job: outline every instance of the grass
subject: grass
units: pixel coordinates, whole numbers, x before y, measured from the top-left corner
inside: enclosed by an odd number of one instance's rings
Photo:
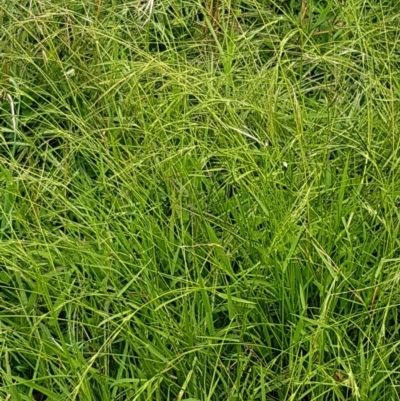
[[[133,400],[144,401],[399,400],[400,333],[398,309],[400,301],[400,158],[400,4],[397,0],[301,1],[245,0],[198,1],[168,0],[141,3],[125,0],[29,0],[0,2],[0,144],[0,400]]]

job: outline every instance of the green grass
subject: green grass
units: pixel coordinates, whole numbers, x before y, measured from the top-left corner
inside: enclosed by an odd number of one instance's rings
[[[0,3],[0,400],[272,401],[400,400],[400,334],[399,330],[400,278],[400,3],[396,0],[330,0],[320,1],[224,0],[205,3],[188,0],[157,0],[147,3],[124,0],[7,0]]]

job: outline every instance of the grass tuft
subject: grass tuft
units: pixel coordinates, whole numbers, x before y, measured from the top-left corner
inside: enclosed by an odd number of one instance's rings
[[[93,0],[0,1],[0,400],[258,401],[399,400],[400,337],[398,319],[400,267],[400,148],[400,2],[393,0],[320,0],[289,1],[257,0],[161,1]]]

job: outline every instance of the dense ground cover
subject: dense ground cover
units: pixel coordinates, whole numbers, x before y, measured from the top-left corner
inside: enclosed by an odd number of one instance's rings
[[[400,204],[399,134],[400,112],[400,4],[397,0],[299,1],[247,0],[194,1],[188,0],[151,0],[147,3],[124,0],[2,0],[0,7],[0,400],[187,400],[195,401],[228,400],[399,400],[400,349],[398,307],[400,300],[399,208]]]

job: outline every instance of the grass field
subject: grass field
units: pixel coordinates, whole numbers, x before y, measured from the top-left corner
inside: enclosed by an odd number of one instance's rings
[[[291,401],[400,400],[400,235],[400,2],[396,0],[151,0],[147,3],[124,0],[0,0],[0,400],[145,401]]]

